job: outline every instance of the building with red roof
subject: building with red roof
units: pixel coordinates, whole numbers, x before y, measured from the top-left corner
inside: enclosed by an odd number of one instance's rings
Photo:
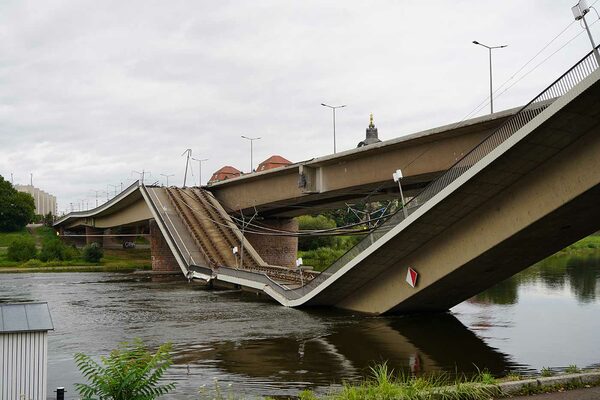
[[[288,165],[290,165],[292,162],[278,155],[273,155],[259,164],[257,170],[255,171],[259,172]]]
[[[241,171],[240,171],[235,168],[231,166],[225,166],[214,172],[208,183],[209,184],[237,177],[241,175]]]

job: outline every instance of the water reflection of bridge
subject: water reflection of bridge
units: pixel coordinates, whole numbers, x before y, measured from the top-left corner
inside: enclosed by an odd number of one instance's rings
[[[458,371],[462,373],[475,372],[479,369],[487,369],[496,374],[503,374],[513,366],[506,355],[489,346],[449,313],[433,316],[420,316],[397,318],[350,319],[347,324],[336,324],[331,334],[307,339],[288,337],[235,341],[227,341],[209,345],[210,349],[194,350],[188,348],[180,350],[175,357],[176,364],[203,364],[213,359],[215,367],[228,373],[255,378],[266,378],[296,382],[306,381],[305,372],[310,371],[310,381],[314,384],[328,384],[333,380],[339,382],[352,377],[360,378],[374,362],[385,362],[397,372],[424,374],[444,371],[449,372]]]

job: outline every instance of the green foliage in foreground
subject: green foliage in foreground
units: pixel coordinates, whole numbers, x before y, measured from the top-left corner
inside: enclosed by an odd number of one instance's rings
[[[85,384],[75,383],[76,388],[83,400],[152,400],[168,393],[174,389],[175,383],[170,383],[162,385],[158,382],[171,363],[170,353],[171,349],[171,344],[165,344],[159,347],[156,353],[152,354],[144,345],[142,341],[138,339],[131,343],[123,343],[116,349],[112,351],[108,357],[101,357],[101,365],[83,353],[76,353],[75,358],[75,363],[89,383]]]
[[[451,400],[455,399],[470,400],[489,399],[499,394],[499,390],[494,386],[482,384],[480,375],[471,381],[458,379],[452,380],[446,375],[437,375],[425,377],[419,377],[402,375],[394,377],[393,372],[388,370],[386,363],[371,368],[371,377],[360,384],[356,385],[345,384],[339,392],[320,397],[310,391],[304,391],[299,394],[300,400],[317,400],[321,399],[334,400],[372,400],[388,399],[411,400]]]
[[[13,240],[7,250],[7,258],[12,261],[19,261],[23,262],[27,261],[36,257],[37,253],[35,242],[32,237],[28,236],[23,236]]]

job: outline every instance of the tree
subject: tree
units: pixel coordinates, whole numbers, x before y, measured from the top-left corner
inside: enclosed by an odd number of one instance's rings
[[[13,188],[11,183],[5,180],[0,175],[0,231],[16,231],[22,229],[33,219],[35,207],[33,198],[30,194],[19,192]]]
[[[170,355],[171,345],[167,344],[160,346],[155,354],[150,353],[139,338],[132,343],[123,343],[116,349],[112,351],[108,357],[101,357],[101,365],[83,353],[75,353],[75,363],[89,383],[87,384],[76,383],[75,387],[84,400],[152,400],[170,392],[175,388],[174,382],[159,386],[158,382],[166,370],[172,364]]]
[[[323,215],[313,216],[305,215],[297,218],[299,225],[299,231],[308,230],[321,230],[332,229],[336,227],[335,221]],[[312,250],[323,247],[334,247],[336,242],[335,237],[331,236],[305,236],[303,237],[299,237],[298,244],[298,248],[303,251]]]
[[[54,215],[50,212],[49,212],[43,217],[42,221],[44,225],[51,228],[54,222]]]

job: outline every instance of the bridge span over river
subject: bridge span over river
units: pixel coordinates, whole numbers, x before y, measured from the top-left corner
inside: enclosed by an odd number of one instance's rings
[[[99,208],[67,215],[54,224],[60,233],[84,232],[89,241],[109,230],[136,232],[139,226],[149,226],[154,270],[179,268],[187,277],[215,285],[229,285],[259,292],[288,307],[330,306],[367,313],[408,313],[446,310],[570,244],[600,229],[600,70],[591,52],[524,107],[386,142],[261,173],[255,173],[204,188],[167,188],[135,184]],[[294,268],[297,238],[278,234],[262,235],[245,233],[231,214],[255,209],[264,217],[263,224],[282,230],[294,230],[293,217],[309,206],[318,211],[373,192],[373,198],[398,195],[390,174],[399,167],[405,171],[410,200],[404,209],[392,215],[322,273]],[[419,273],[414,287],[405,282],[409,267]]]

